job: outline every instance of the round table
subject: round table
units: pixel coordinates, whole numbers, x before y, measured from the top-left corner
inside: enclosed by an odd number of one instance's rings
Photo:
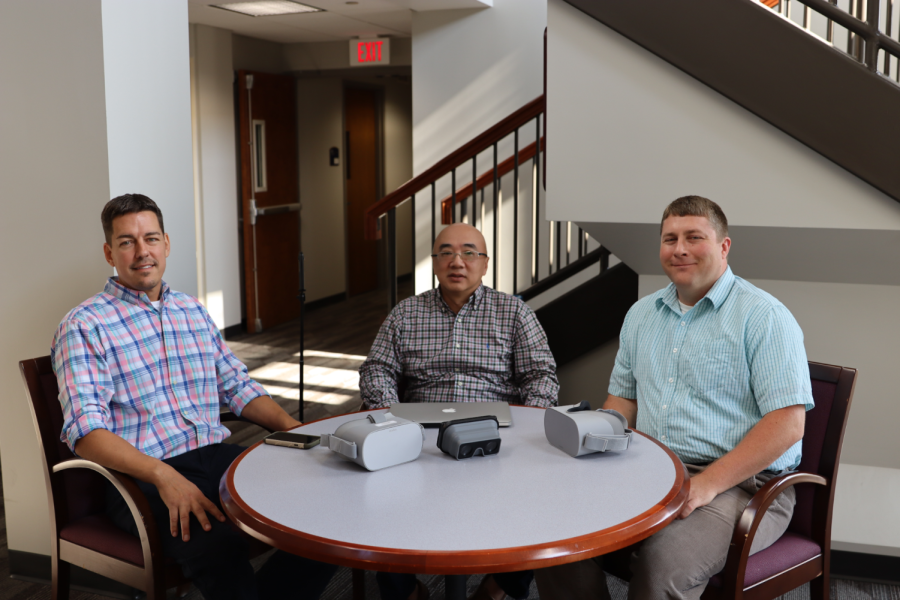
[[[495,573],[546,567],[602,555],[646,538],[672,521],[686,499],[690,480],[680,460],[661,443],[636,431],[629,449],[623,452],[596,453],[573,459],[547,442],[543,428],[544,409],[512,406],[512,426],[500,430],[501,448],[498,454],[457,461],[436,448],[437,429],[426,429],[426,441],[418,460],[371,473],[321,446],[301,450],[258,443],[247,450],[232,464],[220,483],[220,494],[226,513],[243,531],[279,549],[325,562],[370,570],[431,574]],[[347,420],[364,418],[365,414],[353,413],[306,424],[293,431],[311,434],[331,433]]]

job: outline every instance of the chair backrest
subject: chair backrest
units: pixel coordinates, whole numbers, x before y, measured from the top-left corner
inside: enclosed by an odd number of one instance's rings
[[[51,477],[53,467],[60,462],[76,457],[60,438],[63,424],[63,415],[59,399],[59,388],[49,355],[39,358],[20,361],[20,370],[29,398],[34,427],[40,443],[44,459],[43,463],[51,510],[55,511],[57,519],[72,520],[91,514],[103,512],[105,504],[105,483],[101,476],[95,473],[80,469],[65,472]]]
[[[810,362],[809,367],[815,408],[806,413],[802,457],[798,470],[818,474],[828,481],[827,488],[811,485],[800,485],[796,487],[797,500],[789,530],[811,538],[830,539],[830,527],[836,475],[840,457],[847,416],[850,408],[857,374],[855,369]]]

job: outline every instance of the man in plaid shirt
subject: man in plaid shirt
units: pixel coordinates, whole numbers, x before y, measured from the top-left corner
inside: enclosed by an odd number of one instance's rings
[[[484,236],[467,223],[447,226],[438,236],[433,247],[433,267],[440,287],[402,301],[391,313],[383,324],[368,356],[360,369],[360,390],[366,408],[385,408],[398,401],[398,382],[404,381],[404,402],[458,402],[501,401],[543,407],[556,406],[559,386],[555,373],[555,362],[548,346],[546,335],[532,310],[519,299],[481,285],[489,263]],[[480,600],[527,597],[532,571],[487,575],[473,598]],[[383,600],[413,600],[425,597],[426,591],[413,575],[380,573],[377,577]]]
[[[246,368],[230,351],[208,313],[196,299],[170,289],[162,279],[170,246],[159,207],[149,198],[135,193],[113,198],[104,208],[101,217],[106,238],[104,257],[119,275],[108,280],[104,292],[85,301],[63,318],[52,343],[51,356],[59,387],[64,420],[61,438],[79,456],[133,476],[149,502],[160,531],[164,553],[175,559],[207,600],[297,597],[318,598],[334,571],[334,567],[278,551],[254,577],[246,540],[232,528],[219,508],[218,485],[223,473],[244,448],[221,443],[230,433],[219,420],[220,405],[226,404],[234,413],[273,430],[289,430],[302,424],[288,415],[248,374]],[[110,485],[107,512],[119,527],[137,535],[137,529],[122,496]]]

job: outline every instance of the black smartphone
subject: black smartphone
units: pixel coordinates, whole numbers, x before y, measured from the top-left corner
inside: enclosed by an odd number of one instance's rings
[[[269,444],[295,448],[306,449],[316,446],[320,443],[320,437],[312,435],[284,432],[276,432],[264,438],[264,443]]]

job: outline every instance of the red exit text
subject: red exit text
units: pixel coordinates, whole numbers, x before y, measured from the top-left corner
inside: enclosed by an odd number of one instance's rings
[[[357,47],[357,55],[359,63],[370,62],[382,62],[382,51],[383,41],[358,42]]]

